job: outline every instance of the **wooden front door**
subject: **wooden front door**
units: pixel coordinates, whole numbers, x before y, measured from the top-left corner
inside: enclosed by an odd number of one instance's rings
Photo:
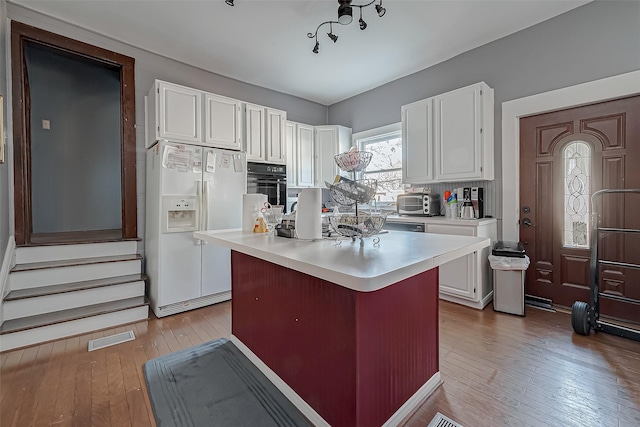
[[[640,96],[635,96],[520,119],[520,237],[532,262],[526,273],[525,285],[527,294],[552,300],[554,305],[569,307],[576,301],[589,301],[590,273],[590,257],[589,236],[593,211],[589,195],[600,189],[640,188]],[[640,196],[630,195],[606,195],[597,202],[595,210],[600,222],[600,227],[640,228]],[[627,268],[599,267],[600,292],[611,295],[640,301],[640,271]],[[599,259],[640,264],[640,238],[637,234],[599,233]],[[601,299],[601,315],[640,322],[640,305],[614,299]]]

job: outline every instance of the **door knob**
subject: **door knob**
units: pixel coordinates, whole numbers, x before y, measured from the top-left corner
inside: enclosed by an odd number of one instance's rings
[[[527,228],[531,226],[532,224],[531,220],[528,218],[524,218],[522,222],[523,223],[523,227]]]

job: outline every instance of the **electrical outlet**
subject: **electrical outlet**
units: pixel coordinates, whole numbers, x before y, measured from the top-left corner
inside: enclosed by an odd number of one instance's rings
[[[42,120],[42,129],[49,130],[50,130],[50,120]]]

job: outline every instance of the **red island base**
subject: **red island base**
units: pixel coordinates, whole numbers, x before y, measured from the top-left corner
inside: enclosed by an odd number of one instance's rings
[[[232,334],[254,353],[329,424],[334,427],[381,426],[391,418],[408,399],[429,381],[432,389],[439,385],[438,268],[432,269],[373,292],[360,292],[232,250]]]

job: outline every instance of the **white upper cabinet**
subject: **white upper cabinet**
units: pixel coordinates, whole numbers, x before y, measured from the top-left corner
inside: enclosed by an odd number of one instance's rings
[[[402,120],[403,167],[402,174],[403,183],[421,183],[433,181],[434,177],[433,158],[433,100],[431,98],[403,106],[401,110]]]
[[[314,137],[314,127],[309,125],[301,124],[297,124],[296,128],[297,150],[297,186],[310,187],[314,185],[315,168]]]
[[[211,146],[236,150],[242,150],[242,105],[240,101],[233,99],[213,94],[205,93],[205,143]]]
[[[326,126],[317,126],[314,128],[315,134],[315,168],[314,186],[319,187],[325,187],[325,182],[333,183],[335,178],[339,171],[334,158],[338,153],[348,151],[351,145],[351,129],[343,126],[331,125]]]
[[[202,141],[202,92],[194,89],[166,82],[156,81],[150,90],[147,99],[148,105],[147,118],[148,122],[147,131],[147,147],[153,145],[157,140],[164,139],[172,141],[197,143]]]
[[[494,180],[494,161],[493,120],[494,114],[493,89],[481,82],[414,103],[402,107],[403,133],[403,183],[456,182],[470,180]]]
[[[265,108],[266,122],[266,138],[265,142],[266,146],[266,157],[264,160],[270,163],[275,163],[284,164],[286,161],[286,147],[285,130],[286,112],[269,108]]]
[[[314,127],[310,125],[288,121],[286,121],[285,128],[287,151],[287,185],[290,187],[311,187],[314,185],[315,165],[314,140]]]
[[[435,106],[436,132],[435,138],[436,181],[455,181],[485,179],[489,180],[493,178],[493,90],[483,83],[479,83],[434,97]]]
[[[265,108],[261,106],[252,104],[245,104],[245,148],[247,160],[252,161],[265,161],[266,157],[265,146]]]
[[[297,178],[296,174],[297,166],[297,151],[296,128],[296,123],[291,121],[285,121],[285,133],[286,155],[287,187],[297,187]]]

